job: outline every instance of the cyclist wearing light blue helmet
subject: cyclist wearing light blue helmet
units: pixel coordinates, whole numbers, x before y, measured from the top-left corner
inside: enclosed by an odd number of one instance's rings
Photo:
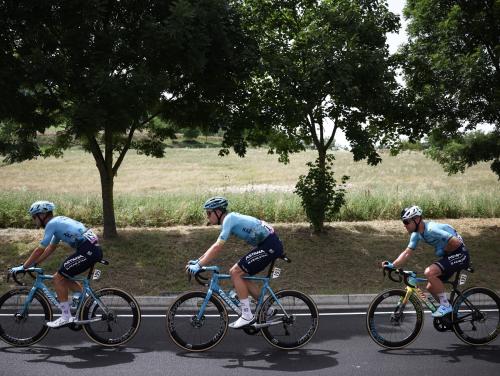
[[[57,273],[55,273],[53,279],[59,302],[59,307],[62,312],[61,317],[45,324],[50,327],[55,328],[69,324],[75,320],[71,316],[68,296],[69,290],[77,291],[83,289],[80,284],[69,279],[85,271],[102,258],[102,251],[97,236],[80,222],[64,216],[54,216],[55,205],[48,201],[35,201],[28,210],[37,228],[44,228],[44,237],[28,258],[22,265],[10,269],[11,272],[18,272],[30,267],[35,264],[40,264],[54,252],[61,240],[74,248],[74,253],[66,258],[61,265]]]
[[[445,289],[443,282],[448,280],[454,273],[468,267],[470,263],[470,259],[468,251],[464,244],[463,239],[451,225],[423,220],[421,207],[416,206],[411,206],[402,210],[401,215],[401,219],[407,231],[410,235],[410,240],[408,246],[398,257],[394,262],[383,261],[382,266],[402,267],[411,256],[416,248],[420,240],[434,247],[436,256],[441,258],[429,266],[425,269],[424,273],[428,280],[427,289],[440,303],[438,310],[431,315],[435,317],[442,317],[452,312],[452,308],[446,296]]]
[[[242,313],[241,317],[229,326],[235,329],[244,327],[253,323],[254,318],[250,308],[249,293],[258,300],[260,291],[258,287],[249,281],[243,279],[243,276],[257,274],[274,260],[283,255],[283,245],[272,227],[265,222],[253,217],[233,212],[227,213],[228,201],[223,197],[217,196],[209,199],[204,203],[203,208],[211,225],[222,225],[221,231],[217,240],[198,260],[191,260],[186,267],[187,272],[194,274],[198,272],[202,266],[208,265],[211,260],[218,254],[229,237],[233,235],[245,241],[252,246],[251,250],[235,264],[230,268],[230,275],[240,301]]]

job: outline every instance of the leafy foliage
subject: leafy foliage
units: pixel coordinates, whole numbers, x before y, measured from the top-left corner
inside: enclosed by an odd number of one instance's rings
[[[295,191],[301,198],[303,207],[309,220],[313,226],[314,232],[321,232],[323,229],[323,223],[327,220],[332,220],[333,216],[338,213],[345,202],[345,195],[346,191],[344,187],[337,188],[336,180],[333,177],[333,164],[334,156],[329,153],[326,158],[326,164],[322,166],[322,162],[319,158],[312,162],[306,163],[309,168],[308,175],[300,175]],[[344,175],[342,179],[343,186],[350,177]]]
[[[407,85],[406,99],[411,105],[403,112],[407,117],[407,128],[399,130],[416,140],[426,134],[431,134],[432,148],[429,155],[444,165],[446,170],[453,174],[481,161],[492,161],[491,168],[500,178],[500,16],[500,3],[494,0],[480,1],[465,1],[409,0],[404,11],[409,21],[408,33],[410,37],[408,44],[401,50],[401,61],[404,61],[404,69]],[[482,124],[492,124],[495,130],[487,135],[479,133],[465,134]]]
[[[113,180],[128,150],[134,148],[147,155],[162,157],[165,151],[164,139],[174,136],[172,124],[181,122],[184,126],[217,125],[216,119],[232,111],[232,105],[240,100],[241,84],[248,76],[255,60],[253,42],[242,29],[237,7],[224,0],[125,0],[117,2],[104,0],[66,1],[55,0],[39,1],[0,1],[0,44],[2,56],[0,60],[0,78],[2,85],[0,96],[0,154],[5,155],[7,162],[16,162],[41,156],[58,155],[75,140],[79,140],[86,150],[92,153],[101,177],[105,236],[116,234],[113,204]],[[41,147],[36,137],[50,126],[62,128],[55,143],[46,148]],[[163,123],[152,122],[157,117],[164,119]]]

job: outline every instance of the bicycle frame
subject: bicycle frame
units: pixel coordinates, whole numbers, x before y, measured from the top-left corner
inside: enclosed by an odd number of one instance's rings
[[[201,320],[210,299],[213,294],[220,296],[225,303],[237,314],[241,316],[241,309],[236,305],[219,285],[219,281],[224,280],[228,280],[232,277],[227,274],[219,274],[219,268],[215,266],[210,267],[204,267],[203,270],[212,272],[212,277],[211,277],[207,293],[203,303],[201,306],[197,316],[197,320]],[[243,280],[258,281],[263,283],[257,303],[256,310],[257,313],[263,302],[267,291],[272,296],[283,311],[286,312],[270,286],[270,281],[271,277],[244,276]]]
[[[59,301],[53,292],[46,285],[44,281],[53,279],[53,275],[49,275],[43,274],[43,268],[29,268],[27,271],[36,273],[36,278],[25,302],[23,306],[22,315],[26,314],[31,303],[37,291],[41,290],[43,294],[54,306],[59,307]],[[73,281],[79,282],[83,284],[82,296],[89,296],[107,313],[107,308],[94,293],[90,286],[90,282],[89,278],[81,277],[68,278]],[[84,299],[82,298],[79,302],[76,311],[75,317],[79,317],[80,312],[83,306]],[[79,320],[73,322],[76,324],[84,324],[101,320],[96,318],[91,320]]]
[[[419,287],[416,285],[419,283],[427,282],[427,278],[412,277],[408,277],[408,284],[406,284],[406,294],[402,301],[403,305],[406,305],[411,296],[416,296],[419,302],[424,305],[433,313],[438,309]],[[462,296],[460,290],[458,290],[457,286],[460,273],[458,273],[454,281],[446,281],[442,283],[446,284],[450,284],[452,288],[450,295],[450,302],[454,302],[455,298],[455,295]]]

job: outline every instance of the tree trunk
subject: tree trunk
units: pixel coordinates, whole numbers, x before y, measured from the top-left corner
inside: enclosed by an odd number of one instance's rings
[[[89,142],[90,148],[96,162],[96,165],[99,171],[101,184],[103,215],[103,237],[107,239],[116,237],[117,235],[116,223],[114,209],[113,189],[115,172],[113,168],[113,151],[112,136],[111,132],[105,132],[104,136],[105,142],[105,153],[104,156],[94,135],[88,135],[87,138]]]
[[[113,173],[111,170],[110,173],[104,174],[106,175],[101,174],[102,203],[103,209],[103,237],[106,239],[113,238],[117,236],[116,222],[115,218],[114,207],[114,201],[113,190],[114,178]]]

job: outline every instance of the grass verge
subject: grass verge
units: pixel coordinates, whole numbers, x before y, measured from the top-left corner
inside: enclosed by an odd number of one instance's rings
[[[408,237],[399,221],[373,221],[369,222],[337,222],[329,224],[325,233],[320,235],[312,235],[307,224],[279,224],[275,226],[285,245],[286,252],[292,260],[291,264],[279,263],[283,274],[271,284],[276,288],[292,288],[315,294],[374,293],[399,285],[383,279],[379,263],[385,259],[393,260],[407,245]],[[103,242],[105,257],[112,263],[106,267],[99,267],[103,272],[103,277],[94,286],[120,286],[137,295],[159,295],[174,294],[195,288],[189,284],[183,270],[187,260],[198,257],[216,239],[219,229],[215,227],[182,226],[167,228],[120,228],[118,239]],[[477,271],[469,277],[468,285],[482,285],[500,291],[500,219],[461,219],[443,221],[451,224],[461,233],[471,253],[472,262]],[[42,234],[39,230],[0,229],[0,270],[4,270],[25,260],[31,249],[35,247]],[[249,248],[245,243],[230,239],[215,263],[227,271]],[[407,267],[421,273],[435,258],[432,248],[425,246],[416,250]],[[47,273],[53,273],[70,250],[60,249],[43,265]],[[1,280],[0,291],[4,292],[12,287]]]

